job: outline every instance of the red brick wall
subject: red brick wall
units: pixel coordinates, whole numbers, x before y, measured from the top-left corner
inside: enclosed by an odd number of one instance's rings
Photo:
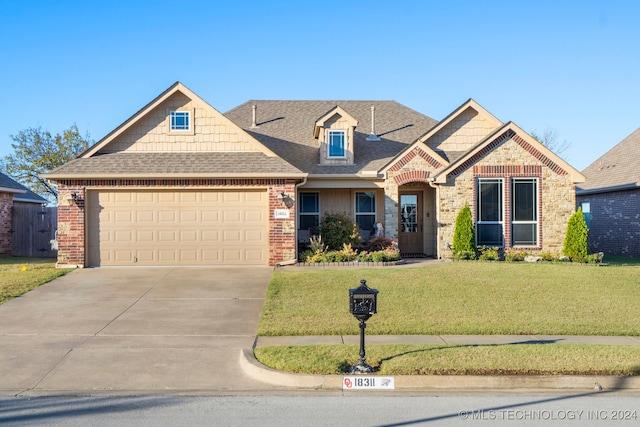
[[[7,193],[0,193],[0,255],[11,255],[12,249],[11,231],[12,223],[13,194]]]
[[[58,219],[58,265],[72,265],[84,267],[86,259],[85,252],[86,243],[85,214],[85,189],[108,189],[125,188],[130,190],[139,189],[162,188],[171,189],[184,188],[210,190],[221,189],[266,189],[269,194],[269,265],[273,266],[280,262],[295,258],[296,243],[295,230],[296,207],[295,203],[289,208],[290,214],[288,219],[274,219],[274,209],[285,209],[278,197],[283,192],[295,199],[295,180],[269,179],[185,179],[183,180],[65,180],[58,182],[59,196]],[[71,193],[76,193],[78,200],[69,203],[68,198]]]

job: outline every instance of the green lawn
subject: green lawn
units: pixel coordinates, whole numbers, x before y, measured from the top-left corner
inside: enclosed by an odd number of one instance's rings
[[[0,304],[19,296],[72,270],[73,269],[59,269],[55,268],[55,260],[44,258],[10,257],[0,257]]]
[[[366,349],[367,363],[377,368],[382,375],[640,375],[640,346],[626,345],[535,344],[503,345],[368,345]],[[304,346],[281,346],[257,347],[254,351],[258,360],[267,366],[287,372],[330,375],[347,373],[350,367],[356,364],[359,358],[359,347],[355,345],[308,345]]]
[[[303,270],[276,270],[272,277],[258,333],[265,336],[290,335],[355,335],[359,334],[358,323],[348,312],[348,289],[358,287],[360,279],[366,279],[369,286],[378,289],[378,313],[367,322],[367,334],[423,334],[428,335],[465,334],[634,335],[640,335],[640,266],[589,266],[565,264],[542,264],[491,262],[450,262],[430,266],[415,268],[388,267],[375,269]]]
[[[609,266],[491,262],[452,262],[416,268],[391,267],[372,269],[347,268],[339,270],[276,270],[273,275],[259,328],[259,335],[359,335],[358,323],[348,312],[348,289],[358,287],[360,279],[366,279],[369,286],[378,289],[378,312],[367,323],[366,334],[470,335],[474,334],[607,335],[640,336],[640,265],[626,259],[612,259]],[[510,375],[640,375],[640,345],[517,344],[513,345],[367,345],[367,361],[385,375],[422,375],[426,374],[477,375],[503,374]],[[358,361],[358,347],[352,345],[258,346],[254,353],[261,363],[283,371],[316,374],[343,374]]]

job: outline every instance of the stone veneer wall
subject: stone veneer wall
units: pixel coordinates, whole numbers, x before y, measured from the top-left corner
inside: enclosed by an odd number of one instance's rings
[[[0,256],[11,255],[12,249],[12,234],[11,236],[12,220],[13,194],[7,193],[0,193]]]
[[[213,190],[253,188],[269,189],[269,265],[273,266],[280,262],[296,259],[296,232],[295,227],[296,205],[289,207],[290,215],[288,219],[274,219],[273,210],[283,208],[278,196],[282,191],[291,196],[295,195],[295,181],[278,179],[201,179],[169,180],[62,180],[58,182],[59,197],[58,210],[58,266],[67,266],[84,267],[86,262],[85,248],[86,244],[85,204],[86,188],[97,189],[126,189],[130,190],[143,189],[164,189],[170,190],[189,189]],[[67,200],[71,193],[77,193],[78,201],[69,204]]]
[[[427,152],[417,146],[396,162],[387,172],[385,183],[384,223],[385,235],[392,238],[396,241],[398,240],[398,226],[399,220],[398,216],[399,212],[398,208],[399,198],[399,187],[408,183],[417,182],[427,183],[429,178],[433,175],[434,171],[442,166],[439,161],[430,156]]]
[[[514,134],[500,136],[492,149],[474,163],[470,161],[467,169],[460,167],[457,176],[455,171],[449,176],[446,184],[440,186],[439,197],[439,222],[441,226],[437,242],[441,253],[446,253],[448,244],[452,243],[456,217],[466,203],[470,206],[475,222],[475,193],[476,179],[482,177],[498,177],[505,178],[504,192],[510,191],[510,177],[539,177],[539,246],[534,249],[556,253],[561,253],[565,236],[568,219],[575,210],[575,187],[567,173],[551,162],[533,147]],[[510,217],[508,202],[505,199],[505,210],[504,220],[507,225]],[[510,227],[505,227],[505,244],[510,247]]]
[[[615,191],[577,196],[577,203],[590,202],[591,217],[588,239],[590,253],[601,252],[611,255],[640,258],[640,190]]]

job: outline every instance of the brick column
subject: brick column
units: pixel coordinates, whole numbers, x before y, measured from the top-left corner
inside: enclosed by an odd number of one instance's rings
[[[12,252],[12,236],[11,232],[12,226],[12,218],[13,194],[7,193],[0,193],[0,256],[9,256]]]

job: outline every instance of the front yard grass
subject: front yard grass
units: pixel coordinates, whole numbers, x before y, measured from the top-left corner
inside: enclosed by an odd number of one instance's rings
[[[542,344],[512,344],[508,345],[367,345],[367,363],[379,369],[381,375],[628,375],[640,375],[640,346],[624,345]],[[308,345],[304,346],[281,346],[257,347],[254,351],[258,360],[269,367],[288,372],[329,375],[344,374],[358,362],[359,347],[355,345]]]
[[[314,335],[359,335],[358,322],[349,314],[348,289],[358,287],[360,279],[366,279],[369,286],[378,289],[378,312],[367,323],[367,335],[530,335],[640,335],[640,268],[636,266],[612,266],[602,267],[559,264],[542,264],[491,262],[451,262],[416,268],[396,268],[324,270],[276,270],[272,277],[258,332],[261,336]]]
[[[358,321],[349,314],[348,289],[357,287],[363,277],[371,288],[378,288],[378,311],[367,323],[366,334],[371,335],[617,335],[640,336],[640,265],[631,265],[602,267],[562,264],[538,264],[495,262],[455,262],[416,268],[395,268],[324,270],[277,270],[272,276],[258,334],[263,336],[310,335],[359,335]],[[422,375],[429,374],[472,375],[510,374],[519,375],[640,375],[640,346],[620,345],[535,344],[506,345],[367,345],[367,361],[383,375]],[[282,371],[316,374],[343,374],[358,361],[358,346],[343,345],[257,347],[254,353],[261,363]]]
[[[55,260],[44,258],[10,257],[0,257],[0,304],[19,296],[39,286],[65,274],[73,269],[59,269],[55,268]]]

